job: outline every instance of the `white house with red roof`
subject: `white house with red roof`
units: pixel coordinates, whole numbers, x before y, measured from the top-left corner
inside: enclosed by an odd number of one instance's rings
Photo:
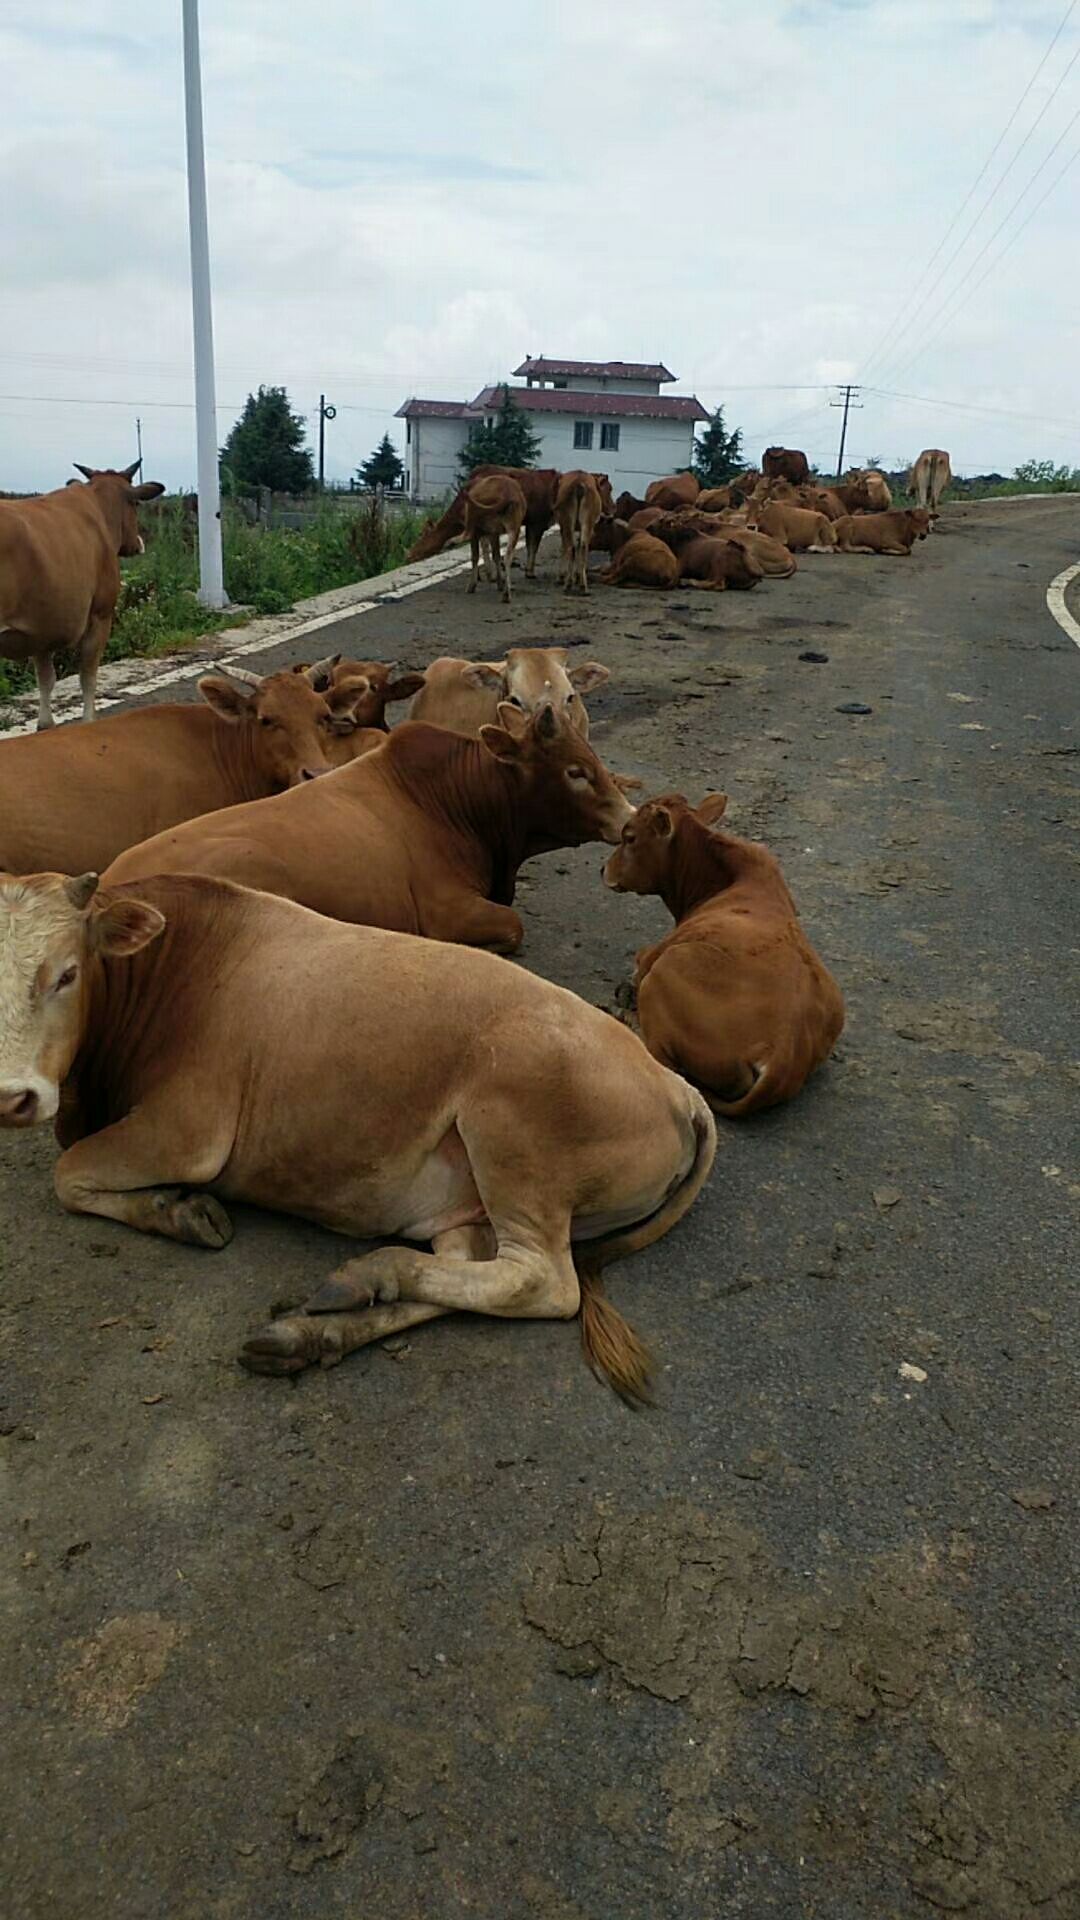
[[[558,359],[528,356],[514,372],[509,391],[528,415],[541,443],[536,465],[565,471],[577,467],[608,473],[615,494],[625,490],[641,496],[650,482],[692,464],[695,424],[709,420],[708,413],[695,396],[663,395],[660,388],[676,378],[663,364]],[[424,502],[454,491],[459,483],[458,457],[475,422],[495,419],[502,397],[502,384],[485,386],[470,402],[409,398],[396,413],[406,422],[406,470],[411,497]]]

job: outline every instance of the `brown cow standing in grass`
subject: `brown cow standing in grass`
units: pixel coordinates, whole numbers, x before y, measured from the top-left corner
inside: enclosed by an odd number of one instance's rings
[[[498,709],[499,725],[484,727],[479,742],[435,726],[407,722],[390,733],[383,746],[322,779],[277,798],[224,811],[158,835],[120,857],[105,876],[110,885],[160,872],[201,872],[288,897],[335,918],[512,953],[523,939],[523,924],[511,907],[519,865],[535,854],[598,839],[615,844],[633,810],[611,774],[567,716],[546,705],[531,717],[505,702]]]
[[[927,538],[932,526],[931,514],[926,510],[917,508],[872,514],[864,513],[847,517],[834,524],[838,550],[844,553],[873,553],[909,557],[915,540]]]
[[[672,549],[650,532],[637,532],[630,535],[616,553],[609,568],[600,576],[602,584],[623,587],[638,587],[650,589],[672,589],[679,581],[679,563]]]
[[[803,934],[797,912],[775,857],[762,845],[710,830],[726,809],[726,795],[712,794],[693,810],[683,795],[669,794],[645,803],[624,829],[621,844],[604,867],[605,884],[617,890],[660,895],[677,924],[665,938],[637,955],[635,982],[641,1031],[651,1053],[701,1089],[713,1110],[733,1119],[792,1098],[832,1049],[843,1027],[844,1007],[839,988]]]
[[[509,476],[493,475],[475,482],[467,491],[465,505],[465,531],[471,547],[472,569],[468,592],[473,594],[478,586],[481,548],[489,554],[496,586],[501,586],[501,598],[506,605],[511,601],[510,569],[525,514],[525,499],[520,484]],[[501,538],[504,534],[506,538],[505,554],[501,548]]]
[[[576,730],[588,739],[589,721],[583,695],[608,682],[610,669],[593,661],[568,666],[567,648],[509,648],[504,661],[476,662],[446,655],[433,662],[422,677],[423,683],[412,702],[408,718],[479,739],[483,726],[496,724],[498,706],[504,701],[530,715],[545,703],[566,715]]]
[[[55,653],[76,653],[85,721],[94,719],[98,667],[111,633],[121,582],[119,559],[143,552],[137,514],[138,503],[155,499],[166,491],[160,483],[131,484],[141,462],[137,461],[123,471],[77,468],[88,480],[33,499],[0,501],[0,655],[21,661],[33,658],[39,691],[38,729],[53,727],[51,699],[56,680]]]
[[[588,594],[587,560],[594,529],[603,508],[602,494],[595,475],[581,470],[572,470],[562,475],[556,495],[555,514],[562,540],[563,585],[566,593]]]
[[[326,920],[291,903],[192,875],[151,879],[134,888],[98,891],[95,875],[0,877],[0,1127],[25,1128],[54,1118],[62,1153],[54,1172],[56,1192],[64,1208],[212,1250],[231,1240],[230,1201],[295,1214],[352,1238],[428,1242],[430,1253],[398,1245],[348,1259],[306,1305],[249,1337],[239,1358],[253,1371],[288,1374],[314,1362],[327,1367],[361,1345],[454,1310],[521,1318],[581,1316],[585,1356],[624,1396],[647,1397],[649,1356],[601,1290],[601,1268],[621,1255],[649,1245],[674,1226],[703,1186],[715,1153],[715,1124],[701,1095],[650,1057],[635,1035],[569,992],[485,954]],[[333,1018],[303,1018],[330,996]]]
[[[154,704],[104,716],[90,729],[66,727],[0,741],[0,867],[13,871],[105,869],[123,850],[182,820],[279,793],[329,769],[338,741],[348,742],[350,759],[357,746],[351,719],[337,720],[305,675],[285,670],[263,677],[235,667],[202,677],[198,684],[201,701]]]

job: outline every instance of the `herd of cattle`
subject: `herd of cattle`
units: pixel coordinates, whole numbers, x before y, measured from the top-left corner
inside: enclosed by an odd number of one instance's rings
[[[916,540],[927,537],[951,477],[947,452],[926,449],[912,467],[909,484],[917,506],[894,511],[886,477],[876,469],[857,470],[831,486],[812,482],[806,455],[797,449],[767,448],[760,471],[745,472],[729,485],[704,490],[690,471],[652,482],[642,500],[626,492],[614,500],[608,475],[583,471],[526,470],[479,466],[442,517],[428,524],[407,557],[411,562],[431,557],[462,537],[470,543],[472,564],[469,593],[477,591],[481,561],[509,604],[513,556],[523,528],[526,536],[525,578],[534,578],[540,540],[554,522],[561,535],[563,587],[567,593],[588,593],[587,558],[591,549],[611,555],[611,565],[600,577],[605,585],[661,589],[684,585],[714,590],[753,588],[766,576],[787,577],[796,571],[798,551],[909,555]]]
[[[835,1044],[845,1018],[840,989],[806,939],[775,857],[723,830],[724,794],[627,799],[638,782],[609,770],[590,743],[585,697],[611,678],[599,662],[569,665],[566,649],[525,647],[492,662],[442,658],[423,672],[332,657],[262,676],[234,667],[202,677],[199,702],[156,704],[0,742],[0,1126],[17,1130],[52,1120],[61,1149],[54,1181],[63,1206],[210,1249],[230,1240],[229,1200],[293,1212],[348,1236],[405,1242],[347,1260],[311,1300],[250,1335],[239,1357],[253,1371],[288,1374],[449,1311],[580,1318],[587,1359],[628,1399],[647,1395],[648,1355],[602,1292],[602,1266],[666,1233],[693,1202],[713,1164],[717,1114],[735,1119],[794,1096]],[[651,541],[676,569],[699,544],[733,549],[757,573],[732,585],[795,568],[792,543],[826,547],[823,526],[852,550],[909,551],[860,539],[860,521],[894,520],[879,475],[861,474],[824,506],[792,471],[790,467],[692,501],[682,475],[606,512],[598,478],[574,473],[541,492],[542,475],[518,475],[511,516],[527,528],[529,572],[551,516],[563,532],[565,582],[583,587],[589,546],[610,535],[611,579],[636,542]],[[636,960],[639,1030],[505,961],[524,937],[513,903],[518,868],[535,853],[606,841],[606,887],[662,897],[676,924]],[[107,527],[111,563],[138,543],[132,471],[102,474],[18,510],[45,525],[37,546],[0,534],[0,624],[19,606],[64,605],[78,625],[72,556],[61,597],[51,574],[66,517],[81,539],[95,648],[105,596],[95,526]],[[460,534],[491,548],[508,593],[512,546],[499,558],[500,473],[481,476],[425,537],[443,544]],[[388,729],[387,706],[409,700],[407,721]]]

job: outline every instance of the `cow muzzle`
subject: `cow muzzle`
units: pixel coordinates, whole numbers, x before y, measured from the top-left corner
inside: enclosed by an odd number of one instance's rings
[[[55,1095],[50,1103],[48,1096],[53,1090],[45,1090],[39,1085],[17,1084],[0,1087],[0,1127],[15,1128],[30,1127],[55,1112]],[[51,1112],[42,1111],[45,1106],[51,1107]],[[47,1096],[43,1102],[43,1090]]]

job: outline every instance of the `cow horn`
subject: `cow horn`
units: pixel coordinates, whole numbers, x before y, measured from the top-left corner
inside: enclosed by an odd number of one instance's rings
[[[342,657],[340,651],[312,664],[306,670],[306,674],[314,690],[322,692],[331,684],[334,669]]]
[[[122,470],[122,477],[130,482],[139,470],[142,464],[141,456],[132,463],[126,469]]]
[[[261,687],[264,677],[240,666],[218,664],[213,670],[241,683],[255,687]]]
[[[94,470],[80,463],[73,463],[77,472],[81,473],[88,481],[94,477]]]
[[[79,910],[84,909],[93,897],[99,885],[99,875],[95,872],[87,872],[76,878],[66,878],[63,883],[64,891],[71,905]]]

